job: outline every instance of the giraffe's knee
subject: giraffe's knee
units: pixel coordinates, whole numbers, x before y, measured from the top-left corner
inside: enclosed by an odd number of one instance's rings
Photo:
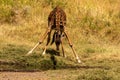
[[[70,47],[73,47],[73,44],[70,44]]]

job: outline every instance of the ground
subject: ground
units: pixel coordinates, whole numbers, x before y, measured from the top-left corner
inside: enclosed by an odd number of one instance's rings
[[[0,72],[0,80],[48,80],[49,79],[47,75],[46,76],[45,72]]]
[[[0,73],[0,80],[119,80],[120,78],[120,67],[118,66],[120,66],[119,62],[120,64],[119,56],[114,56],[116,57],[112,57],[115,59],[107,59],[107,58],[105,59],[97,60],[94,58],[87,59],[83,61],[85,63],[80,64],[76,63],[71,65],[72,64],[68,64],[64,66],[65,65],[59,65],[59,69],[58,67],[55,69],[51,69],[35,70],[22,70],[24,71],[17,69],[19,70],[13,70],[15,69],[9,70],[4,70],[1,72]]]

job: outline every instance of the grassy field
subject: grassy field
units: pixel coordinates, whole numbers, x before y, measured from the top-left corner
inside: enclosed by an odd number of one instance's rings
[[[120,1],[118,0],[82,0],[46,0],[33,0],[35,1],[29,0],[0,0],[0,71],[21,71],[25,72],[34,71],[46,71],[47,75],[51,77],[50,80],[56,80],[55,76],[60,76],[60,80],[119,80],[120,78],[120,22],[120,5],[119,7]],[[43,56],[41,54],[46,43],[46,40],[34,51],[32,55],[28,56],[25,56],[28,51],[36,44],[44,33],[47,27],[47,19],[50,12],[56,5],[58,5],[63,8],[67,15],[67,24],[66,28],[74,45],[76,51],[83,63],[80,64],[76,63],[71,49],[70,48],[66,39],[64,41],[65,54],[67,55],[67,59],[62,57],[63,56],[51,55],[55,53],[54,48],[55,50],[55,45],[49,46],[47,52],[47,54]],[[56,61],[56,70],[53,69],[54,65],[53,64],[54,61]],[[55,60],[50,59],[54,56]],[[59,75],[62,74],[64,75]]]

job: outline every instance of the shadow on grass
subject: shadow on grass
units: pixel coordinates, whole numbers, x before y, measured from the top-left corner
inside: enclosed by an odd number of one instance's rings
[[[99,69],[97,68],[102,69],[104,69],[104,67],[100,66],[66,66],[68,67],[63,67],[56,69],[58,68],[54,69],[33,69],[29,70],[19,69],[4,69],[2,70],[1,68],[0,72],[37,72],[51,70],[56,70],[69,69]]]
[[[68,64],[64,63],[65,64],[60,65],[61,63],[56,64],[55,67],[55,69],[53,63],[51,62],[50,64],[50,61],[44,60],[40,63],[42,65],[39,65],[39,64],[35,66],[34,64],[34,66],[29,64],[26,64],[26,65],[22,63],[21,65],[21,63],[11,62],[12,63],[8,62],[9,63],[5,62],[0,62],[1,65],[8,66],[8,65],[12,67],[13,68],[10,68],[0,69],[0,72],[37,72],[51,70],[56,70],[69,69],[73,70],[80,69],[105,69],[105,67],[101,66],[94,66],[88,65],[84,65],[76,64],[78,65],[73,64],[72,66],[72,64]],[[45,63],[45,61],[47,62],[49,63]]]
[[[60,52],[53,49],[48,49],[47,48],[46,53],[52,55],[60,56]]]
[[[18,46],[10,45],[11,44],[7,45],[7,46],[3,48],[3,52],[1,52],[0,67],[0,72],[8,71],[19,72],[31,72],[40,71],[53,70],[68,69],[92,69],[99,68],[103,69],[105,67],[99,66],[92,66],[88,65],[90,66],[86,65],[88,66],[81,64],[74,63],[72,62],[71,64],[70,60],[68,64],[68,59],[65,61],[64,62],[65,58],[61,58],[61,59],[56,58],[59,54],[59,52],[55,50],[51,49],[47,49],[46,53],[47,53],[45,57],[44,56],[33,53],[33,54],[29,56],[25,56],[25,54],[28,50],[28,48],[22,46]]]

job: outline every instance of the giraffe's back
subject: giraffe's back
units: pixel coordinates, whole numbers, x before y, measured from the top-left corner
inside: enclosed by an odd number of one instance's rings
[[[64,11],[59,7],[57,5],[57,7],[52,10],[54,11],[51,11],[49,16],[48,19],[48,26],[51,27],[52,27],[52,29],[60,30],[64,30],[64,26],[66,25],[66,15]]]

